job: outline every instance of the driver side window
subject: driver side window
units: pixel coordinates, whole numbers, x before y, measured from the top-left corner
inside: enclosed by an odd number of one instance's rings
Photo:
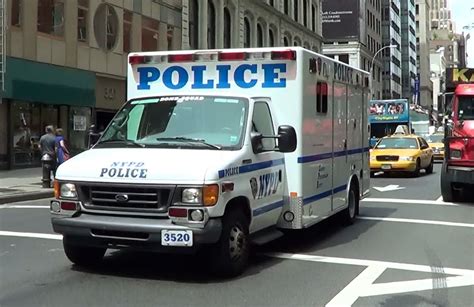
[[[274,131],[272,119],[269,108],[266,102],[259,101],[255,103],[252,121],[252,130],[256,132],[260,133],[265,136],[274,135]],[[264,150],[273,150],[275,147],[275,139],[268,138],[262,140],[262,145]]]

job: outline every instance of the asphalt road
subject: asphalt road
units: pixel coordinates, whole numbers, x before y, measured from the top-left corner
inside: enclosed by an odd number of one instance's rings
[[[333,218],[302,232],[295,232],[269,244],[255,249],[248,269],[244,275],[230,280],[220,280],[208,275],[204,266],[205,259],[193,256],[162,255],[119,251],[109,252],[101,269],[86,271],[72,265],[64,256],[60,236],[54,235],[50,225],[47,200],[25,202],[0,206],[0,306],[326,306],[474,306],[474,203],[448,204],[439,200],[439,164],[433,174],[414,178],[377,175],[373,178],[371,196],[361,203],[360,218],[354,225],[344,228]]]

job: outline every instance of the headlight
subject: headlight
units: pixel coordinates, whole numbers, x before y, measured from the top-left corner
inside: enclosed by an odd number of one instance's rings
[[[462,155],[461,150],[453,149],[450,152],[450,157],[453,159],[461,159]]]
[[[69,198],[75,198],[77,197],[77,193],[75,185],[71,183],[64,183],[66,184],[62,184],[60,190],[60,197]]]
[[[371,161],[375,161],[376,160],[376,156],[374,155],[370,155],[370,159]]]
[[[415,157],[413,156],[401,156],[400,155],[399,160],[404,161],[415,161]]]
[[[183,190],[182,195],[182,202],[185,203],[200,204],[202,199],[202,190],[199,188],[187,188]]]

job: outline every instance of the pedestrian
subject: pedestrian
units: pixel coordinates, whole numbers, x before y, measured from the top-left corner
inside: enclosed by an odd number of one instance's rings
[[[69,147],[66,140],[63,135],[63,129],[61,128],[57,128],[56,131],[55,145],[57,161],[57,167],[69,159],[70,157]]]
[[[51,160],[51,170],[49,170],[53,172],[53,176],[55,174],[56,166],[56,160],[55,147],[56,137],[54,133],[54,129],[52,125],[49,125],[45,127],[45,134],[41,136],[39,143],[39,148],[41,151],[41,157],[45,156],[43,155],[48,155]]]

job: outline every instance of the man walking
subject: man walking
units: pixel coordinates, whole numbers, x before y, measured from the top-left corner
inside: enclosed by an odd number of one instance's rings
[[[41,137],[39,143],[39,148],[41,151],[43,170],[43,174],[45,174],[45,168],[50,167],[47,171],[48,177],[50,177],[50,172],[52,171],[54,176],[56,169],[56,162],[55,143],[56,137],[54,133],[54,128],[50,124],[44,128],[46,133]],[[44,163],[43,158],[45,154],[49,156],[51,160],[48,160],[48,165]],[[43,178],[44,181],[50,178],[47,178]]]

